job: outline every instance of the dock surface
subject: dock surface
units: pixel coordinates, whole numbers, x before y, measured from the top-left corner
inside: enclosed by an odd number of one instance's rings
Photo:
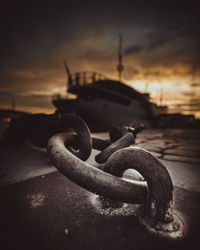
[[[67,179],[52,166],[46,154],[46,150],[37,147],[28,142],[18,147],[1,147],[0,158],[0,191],[2,199],[0,208],[1,232],[1,249],[68,249],[72,250],[87,249],[97,249],[101,250],[110,249],[120,250],[139,249],[197,249],[198,245],[200,214],[199,216],[200,202],[200,132],[196,130],[166,129],[154,130],[147,129],[138,134],[134,146],[140,147],[149,151],[161,161],[168,169],[174,185],[174,209],[183,216],[187,225],[187,232],[185,238],[178,240],[171,240],[152,234],[143,227],[132,213],[129,205],[111,212],[105,213],[94,204],[95,195],[81,188]],[[94,149],[88,161],[91,164],[95,163],[93,156],[99,152]],[[101,138],[108,138],[108,133],[100,133],[92,135]]]

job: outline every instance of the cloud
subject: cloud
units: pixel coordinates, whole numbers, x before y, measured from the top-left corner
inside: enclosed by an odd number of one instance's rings
[[[144,49],[144,47],[139,45],[134,45],[127,47],[124,51],[124,55],[135,54],[136,54],[140,52]]]
[[[49,96],[56,91],[65,91],[66,77],[62,61],[66,59],[72,72],[82,70],[99,71],[112,78],[117,78],[116,68],[117,62],[118,38],[119,33],[123,33],[123,40],[124,54],[123,61],[125,68],[122,76],[129,81],[147,81],[161,81],[175,79],[179,82],[186,82],[185,79],[191,77],[191,64],[200,57],[200,38],[198,22],[199,10],[196,5],[191,2],[181,1],[181,4],[159,2],[153,3],[140,1],[129,1],[117,2],[113,0],[109,1],[62,1],[58,3],[46,1],[35,1],[30,3],[22,0],[17,3],[6,2],[2,6],[1,38],[0,84],[1,96],[15,95],[24,100],[23,105],[43,105],[37,98],[30,95],[39,96],[43,93]],[[44,96],[45,102],[50,103],[49,99]],[[29,96],[30,104],[28,99],[24,96]]]
[[[4,108],[11,108],[13,102],[14,100],[16,109],[22,110],[30,112],[45,112],[50,113],[54,112],[55,108],[52,104],[51,101],[51,96],[39,94],[31,94],[17,93],[13,93],[9,91],[0,91],[0,106]]]
[[[151,36],[149,44],[147,48],[149,50],[153,50],[158,48],[172,41],[178,37],[180,37],[184,35],[188,35],[189,32],[190,34],[191,28],[190,26],[189,28],[187,24],[185,27],[184,23],[179,24],[180,23],[161,29],[156,30],[149,36]]]

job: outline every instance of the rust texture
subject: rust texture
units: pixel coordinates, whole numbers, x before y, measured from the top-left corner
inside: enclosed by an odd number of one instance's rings
[[[122,137],[115,141],[114,143],[94,138],[92,139],[90,132],[84,121],[77,116],[73,115],[68,115],[62,121],[61,128],[68,122],[67,128],[72,127],[74,132],[60,133],[55,135],[49,139],[47,146],[47,151],[50,158],[59,171],[68,178],[80,186],[94,193],[107,198],[118,201],[137,204],[145,204],[146,212],[152,217],[159,221],[168,222],[173,219],[171,208],[173,197],[173,187],[171,179],[167,170],[158,160],[147,151],[137,148],[131,147],[127,148],[129,145],[134,143],[135,134],[130,132],[130,128],[123,128]],[[141,173],[147,182],[128,180],[121,178],[123,174],[127,169],[134,169]],[[105,163],[99,168],[91,165],[85,162],[92,150],[92,146],[97,149],[103,150],[99,155],[98,163]]]

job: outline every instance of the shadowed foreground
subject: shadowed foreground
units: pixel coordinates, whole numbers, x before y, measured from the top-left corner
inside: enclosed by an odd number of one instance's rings
[[[199,214],[200,204],[200,194],[181,188],[175,188],[174,198],[175,204],[175,209],[183,215],[190,226],[184,239],[178,241],[161,238],[148,232],[127,209],[123,212],[110,214],[102,214],[102,212],[93,206],[91,193],[81,188],[69,181],[59,173],[55,172],[43,177],[37,177],[31,180],[20,183],[1,190],[1,197],[3,197],[0,210],[1,212],[1,244],[5,244],[2,249],[89,249],[164,249],[198,249],[198,231],[200,218]]]
[[[1,148],[0,157],[0,166],[1,202],[0,211],[1,231],[0,235],[1,249],[35,249],[63,249],[76,250],[83,249],[88,250],[99,249],[103,250],[112,249],[118,250],[141,249],[199,249],[198,244],[200,216],[200,183],[199,179],[200,175],[199,162],[199,131],[187,130],[145,130],[139,134],[136,140],[136,145],[148,150],[160,159],[167,168],[171,176],[174,187],[174,201],[175,211],[179,213],[183,216],[188,229],[184,239],[178,240],[171,240],[160,237],[147,231],[142,224],[140,224],[132,211],[132,206],[128,204],[121,209],[109,210],[103,211],[94,201],[96,196],[81,188],[70,181],[62,175],[50,164],[45,151],[33,146],[29,143],[16,148]],[[95,162],[92,159],[97,151],[94,151],[89,160],[90,163]],[[107,134],[95,134],[102,138],[106,138]],[[127,176],[132,175],[128,171]]]

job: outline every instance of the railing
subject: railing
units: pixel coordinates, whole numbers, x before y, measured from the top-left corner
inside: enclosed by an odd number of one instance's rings
[[[68,80],[69,87],[70,86],[74,86],[78,85],[91,84],[91,83],[96,81],[108,79],[103,75],[96,72],[86,71],[88,72],[77,72],[69,75]]]

